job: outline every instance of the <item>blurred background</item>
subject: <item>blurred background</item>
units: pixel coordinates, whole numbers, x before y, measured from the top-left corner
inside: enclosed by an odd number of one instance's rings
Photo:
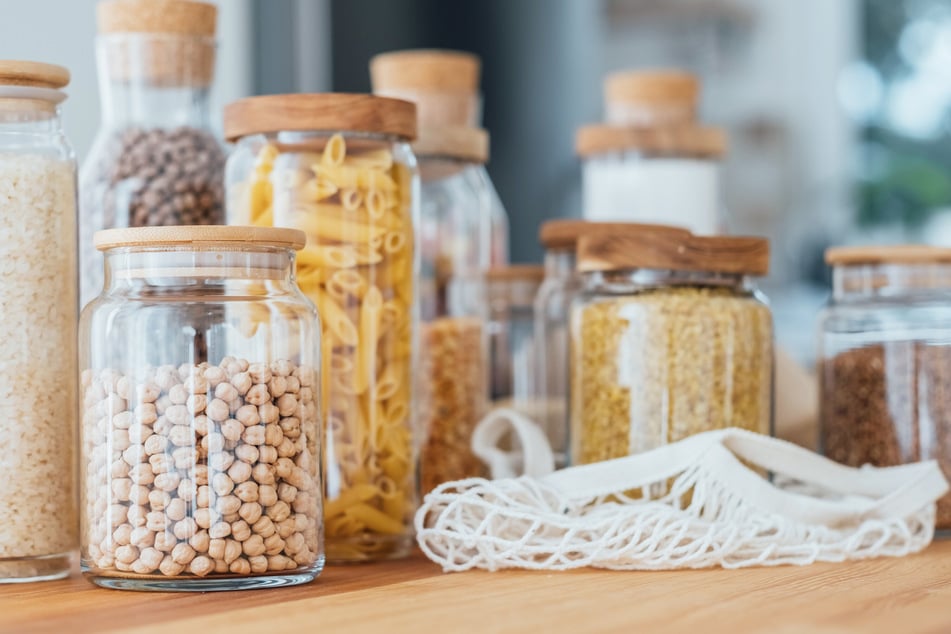
[[[601,77],[610,70],[641,67],[680,67],[697,73],[703,80],[702,119],[729,130],[731,146],[724,170],[725,196],[735,232],[765,235],[773,240],[773,272],[764,286],[774,306],[780,341],[805,363],[812,363],[814,317],[828,290],[822,251],[830,244],[920,242],[951,244],[951,117],[951,4],[945,0],[386,0],[219,0],[219,57],[214,99],[216,113],[224,102],[249,94],[307,91],[368,91],[367,61],[375,53],[399,48],[440,47],[472,51],[482,56],[485,124],[493,136],[489,170],[510,215],[513,261],[538,261],[537,225],[546,218],[578,216],[580,171],[573,147],[575,128],[601,118]],[[67,130],[82,158],[99,124],[94,47],[96,0],[1,0],[0,56],[61,63],[74,72],[65,109]]]

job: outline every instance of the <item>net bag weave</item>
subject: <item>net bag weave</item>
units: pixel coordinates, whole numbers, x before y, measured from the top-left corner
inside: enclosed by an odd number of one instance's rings
[[[660,570],[714,567],[734,568],[852,560],[884,556],[900,556],[922,550],[933,538],[936,502],[949,488],[936,461],[885,468],[847,468],[792,444],[738,429],[711,431],[642,454],[551,473],[551,452],[534,423],[509,410],[487,417],[473,439],[473,449],[493,466],[493,473],[512,471],[504,455],[494,449],[494,442],[510,424],[522,442],[525,476],[490,480],[477,478],[443,484],[427,495],[416,516],[417,541],[425,555],[448,571],[508,569],[561,570],[589,567],[623,570]],[[760,474],[764,469],[776,474],[773,483]]]

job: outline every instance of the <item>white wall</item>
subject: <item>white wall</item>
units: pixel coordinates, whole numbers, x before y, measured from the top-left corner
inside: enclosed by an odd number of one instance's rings
[[[0,59],[18,59],[56,63],[69,68],[73,79],[67,90],[70,99],[64,104],[64,123],[68,135],[81,158],[85,155],[99,126],[99,103],[94,52],[96,0],[0,0]],[[217,78],[212,97],[213,116],[218,121],[222,103],[250,93],[252,86],[252,68],[251,19],[250,0],[211,0],[219,5],[219,48]]]

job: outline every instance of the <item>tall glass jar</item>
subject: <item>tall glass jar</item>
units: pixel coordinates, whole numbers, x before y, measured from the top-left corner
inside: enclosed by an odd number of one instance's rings
[[[833,248],[826,252],[826,259],[833,269],[833,292],[831,303],[820,318],[820,443],[823,453],[833,460],[856,467],[867,463],[883,467],[924,460],[937,460],[947,476],[951,476],[951,270],[951,249],[919,246]],[[944,531],[951,529],[951,494],[938,501],[936,527]]]
[[[66,68],[33,62],[0,61],[0,305],[3,309],[0,343],[0,442],[5,452],[0,464],[0,583],[58,578],[68,575],[70,555],[77,545],[75,428],[78,404],[76,357],[76,320],[78,297],[76,226],[76,166],[73,151],[63,131],[59,105],[66,97],[62,90],[70,80]]]
[[[419,159],[421,180],[421,213],[419,249],[421,258],[422,280],[432,281],[431,287],[421,289],[421,329],[419,370],[417,374],[419,422],[422,445],[420,451],[420,489],[424,494],[444,482],[485,475],[483,463],[471,452],[471,434],[486,412],[488,392],[487,316],[484,277],[490,262],[490,219],[491,199],[484,165],[488,152],[488,138],[484,131],[470,128],[430,128],[413,146]]]
[[[407,556],[413,545],[412,521],[416,506],[415,451],[412,422],[415,337],[418,331],[416,229],[419,211],[419,180],[416,161],[409,144],[416,132],[416,108],[408,102],[367,95],[318,94],[251,97],[229,104],[225,110],[225,133],[236,145],[228,163],[229,218],[232,223],[299,228],[307,235],[307,244],[297,259],[298,284],[317,306],[324,327],[322,402],[325,424],[324,474],[325,520],[328,559],[335,561],[363,561]],[[432,283],[421,279],[418,286],[432,289]]]
[[[102,285],[102,255],[92,247],[94,232],[113,227],[224,224],[223,174],[225,155],[222,147],[211,131],[208,98],[214,70],[216,6],[190,0],[105,0],[98,5],[99,34],[96,45],[102,118],[101,126],[80,174],[81,298],[82,306],[98,294]]]
[[[767,274],[769,254],[768,241],[757,238],[698,237],[685,232],[656,232],[642,227],[581,236],[578,247],[578,270],[584,274],[584,289],[573,303],[571,321],[571,463],[584,464],[646,451],[700,432],[727,427],[739,427],[765,434],[770,433],[772,416],[773,336],[771,312],[750,282],[751,277]]]
[[[605,122],[581,127],[576,136],[576,150],[582,160],[583,217],[587,220],[617,222],[662,223],[682,226],[701,234],[719,234],[728,224],[721,201],[720,162],[726,150],[726,138],[721,129],[700,126],[695,119],[699,89],[696,78],[680,71],[636,71],[610,75],[605,82]]]
[[[105,253],[104,292],[84,309],[80,326],[80,366],[82,370],[82,570],[91,581],[105,587],[154,590],[225,590],[291,585],[313,580],[324,564],[321,524],[319,375],[320,333],[316,310],[295,285],[295,251],[304,246],[304,234],[291,230],[209,226],[117,229],[96,233],[96,246]]]

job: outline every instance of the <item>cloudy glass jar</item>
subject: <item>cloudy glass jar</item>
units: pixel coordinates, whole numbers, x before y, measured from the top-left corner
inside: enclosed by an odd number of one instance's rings
[[[771,433],[773,392],[773,336],[771,312],[750,280],[768,272],[768,241],[757,238],[703,238],[669,228],[657,232],[640,225],[628,229],[582,236],[578,248],[578,269],[584,275],[583,290],[573,303],[571,319],[571,463],[584,464],[647,451],[700,432],[729,427],[739,427],[765,434]]]
[[[117,229],[97,233],[96,245],[105,255],[105,290],[83,310],[80,326],[80,354],[82,402],[81,561],[84,574],[96,584],[116,588],[162,590],[225,590],[289,585],[311,581],[324,564],[321,513],[319,373],[320,335],[316,310],[297,288],[294,269],[295,251],[304,246],[304,234],[290,230],[209,226]]]

